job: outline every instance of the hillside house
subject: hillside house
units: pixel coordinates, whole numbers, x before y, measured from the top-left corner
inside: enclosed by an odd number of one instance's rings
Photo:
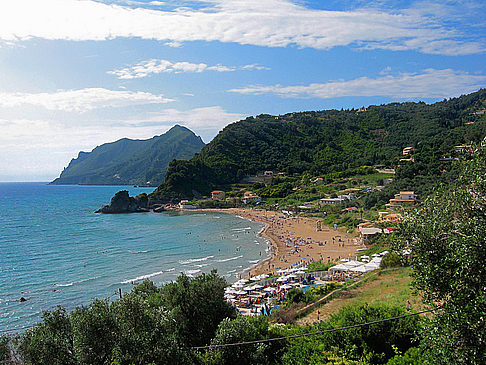
[[[388,204],[385,206],[389,208],[400,207],[409,205],[413,205],[415,203],[416,199],[415,195],[413,191],[403,191],[398,194],[397,195],[396,193],[394,198],[390,199]]]
[[[405,147],[402,151],[402,155],[405,156],[407,156],[411,154],[413,150],[413,147]]]
[[[393,213],[391,214],[387,212],[379,212],[379,222],[398,223],[401,221],[402,217],[402,215],[398,213]]]
[[[251,202],[259,202],[261,201],[261,197],[250,191],[248,191],[244,193],[244,196],[242,200],[244,204],[247,204]]]
[[[225,192],[220,190],[216,190],[211,192],[211,198],[214,200],[224,200],[225,198]]]
[[[339,198],[324,198],[320,199],[319,205],[336,205],[341,203],[345,201],[346,199],[337,197]]]

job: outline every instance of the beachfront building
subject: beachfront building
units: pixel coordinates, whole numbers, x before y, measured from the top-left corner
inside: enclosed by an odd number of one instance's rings
[[[244,204],[247,204],[251,202],[259,202],[261,201],[261,197],[250,191],[248,191],[244,193],[244,196],[242,200]]]
[[[188,203],[190,202],[187,200],[181,200],[179,204],[179,208],[182,209],[195,209],[198,208],[194,205]]]
[[[385,205],[388,208],[392,208],[412,205],[415,203],[416,199],[415,195],[413,191],[403,191],[398,194],[397,195],[396,193],[394,198],[389,200],[389,203]]]
[[[224,200],[225,198],[225,192],[220,190],[215,190],[211,192],[211,196],[213,200]]]
[[[377,235],[380,234],[384,233],[382,229],[381,228],[373,227],[360,227],[360,237],[362,244],[364,244],[368,242]]]

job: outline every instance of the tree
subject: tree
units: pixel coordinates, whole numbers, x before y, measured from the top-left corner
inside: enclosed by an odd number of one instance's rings
[[[179,276],[175,282],[167,284],[161,288],[163,302],[165,307],[170,313],[170,317],[174,320],[175,328],[180,341],[186,346],[199,346],[208,344],[213,337],[220,322],[225,318],[235,318],[236,314],[235,309],[224,299],[224,290],[227,284],[225,280],[216,274],[215,269],[209,274],[204,274],[200,275],[195,278],[190,278],[183,274]]]
[[[52,365],[77,364],[74,354],[73,337],[71,325],[69,318],[65,309],[61,307],[57,307],[54,311],[45,311],[42,316],[43,321],[22,335],[20,339],[19,352],[24,362],[30,364],[54,364]]]
[[[111,360],[112,349],[115,347],[116,340],[117,326],[114,314],[111,310],[107,299],[103,300],[96,299],[88,306],[81,306],[71,313],[71,321],[73,329],[75,354],[81,363],[92,364],[109,364]]]
[[[268,323],[267,318],[262,316],[253,318],[241,316],[233,320],[226,318],[219,325],[215,338],[211,341],[211,345],[218,345],[246,341],[259,340],[265,338],[268,331]],[[256,364],[268,364],[268,359],[265,352],[269,348],[269,344],[260,344],[223,347],[211,349],[206,353],[205,360],[206,364],[218,365],[231,364],[235,365]]]
[[[478,364],[486,362],[486,242],[486,140],[482,141],[475,152],[472,160],[464,163],[461,176],[454,186],[442,189],[424,203],[421,209],[410,215],[401,228],[401,245],[408,244],[412,251],[411,264],[414,285],[421,293],[427,305],[436,312],[424,334],[425,345],[430,346],[437,363]]]

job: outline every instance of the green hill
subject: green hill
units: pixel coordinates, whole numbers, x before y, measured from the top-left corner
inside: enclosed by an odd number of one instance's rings
[[[133,140],[125,138],[111,143],[107,143],[97,147],[90,152],[80,152],[77,159],[72,159],[68,167],[64,169],[59,178],[55,179],[51,184],[76,184],[99,185],[147,185],[156,186],[163,181],[169,162],[175,159],[183,160],[190,159],[195,153],[199,152],[204,145],[203,141],[191,131],[184,127],[176,125],[164,134],[145,140]]]
[[[404,147],[411,146],[428,154],[427,158],[437,160],[452,153],[455,145],[479,141],[486,133],[486,88],[477,92],[429,105],[422,102],[393,103],[356,110],[332,110],[292,113],[279,116],[263,115],[248,118],[227,126],[215,138],[190,160],[185,161],[175,160],[170,163],[165,180],[150,197],[154,200],[173,201],[183,198],[191,198],[196,194],[208,194],[211,189],[227,187],[246,176],[268,170],[283,172],[288,175],[307,173],[314,176],[346,170],[365,165],[397,166]]]

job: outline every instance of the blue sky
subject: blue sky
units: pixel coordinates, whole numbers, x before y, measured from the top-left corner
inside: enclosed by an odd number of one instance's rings
[[[486,3],[482,0],[447,1],[391,1],[221,0],[195,1],[84,0],[3,0],[0,4],[0,181],[45,181],[54,179],[79,151],[89,151],[98,145],[122,138],[148,138],[163,133],[175,124],[185,125],[208,142],[226,125],[251,115],[265,113],[277,115],[295,111],[350,108],[399,101],[424,101],[429,103],[486,88]]]

